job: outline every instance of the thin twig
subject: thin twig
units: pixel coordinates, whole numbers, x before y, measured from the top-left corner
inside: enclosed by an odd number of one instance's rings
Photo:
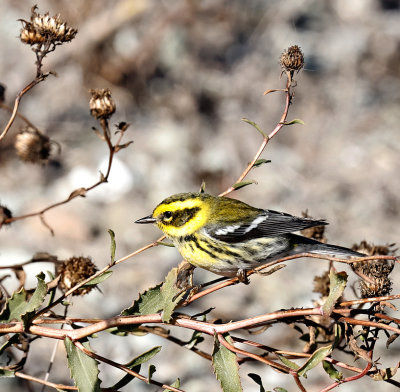
[[[170,391],[179,392],[185,392],[178,388],[173,387],[143,376],[136,372],[123,365],[101,356],[91,351],[84,347],[79,341],[73,343],[80,350],[90,357],[102,362],[106,363],[123,371],[149,384],[155,385],[160,387],[169,389]]]
[[[58,384],[40,379],[30,375],[28,375],[18,371],[14,373],[16,377],[41,384],[57,389],[62,390],[77,390],[79,389],[75,386],[71,386],[60,384]]]

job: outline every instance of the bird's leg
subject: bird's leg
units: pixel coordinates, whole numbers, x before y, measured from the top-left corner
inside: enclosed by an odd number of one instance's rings
[[[237,270],[236,277],[238,278],[239,282],[243,283],[247,285],[250,283],[250,282],[247,275],[247,271],[244,269],[241,268]]]

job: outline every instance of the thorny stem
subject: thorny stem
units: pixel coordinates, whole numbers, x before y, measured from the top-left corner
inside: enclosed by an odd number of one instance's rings
[[[184,392],[183,390],[167,385],[151,379],[147,378],[123,365],[101,356],[91,351],[86,348],[79,342],[74,342],[74,345],[80,350],[90,357],[102,362],[106,363],[123,371],[149,384],[156,385],[162,388],[168,388],[168,390],[176,392]]]

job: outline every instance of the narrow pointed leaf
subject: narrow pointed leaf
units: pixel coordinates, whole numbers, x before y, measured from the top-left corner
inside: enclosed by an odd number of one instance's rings
[[[272,161],[270,160],[262,159],[258,159],[258,161],[257,159],[253,165],[253,167],[258,167],[264,164],[269,163]]]
[[[267,137],[260,127],[254,122],[246,118],[242,118],[241,120],[252,126],[265,138]]]
[[[323,314],[328,317],[332,312],[334,308],[336,303],[343,293],[347,283],[347,274],[344,272],[340,272],[336,273],[332,268],[329,275],[330,279],[330,291],[328,297],[325,302],[322,308]]]
[[[178,377],[177,379],[174,383],[170,385],[171,387],[180,388],[180,380]],[[164,389],[164,392],[170,392],[171,390],[167,388],[168,389]]]
[[[336,369],[333,365],[333,364],[329,362],[324,360],[325,361],[322,361],[323,368],[330,378],[336,381],[341,381],[343,378],[343,374]]]
[[[300,119],[294,119],[288,122],[284,122],[283,124],[285,125],[289,125],[298,124],[305,125],[304,121]]]
[[[112,275],[113,271],[106,271],[104,272],[93,279],[91,280],[82,287],[97,285],[102,282],[109,278]]]
[[[329,346],[319,348],[319,349],[315,351],[307,361],[301,368],[298,372],[299,377],[300,376],[305,376],[307,372],[316,366],[321,362],[322,362],[324,358],[332,352],[332,345],[327,345]]]
[[[127,367],[132,370],[136,372],[140,372],[140,366],[154,357],[162,348],[161,346],[157,346],[138,356],[125,365]],[[114,390],[118,390],[128,384],[131,380],[135,378],[133,375],[127,374],[111,388]]]
[[[215,374],[217,378],[220,382],[223,392],[236,392],[243,391],[239,375],[239,368],[236,354],[232,352],[222,345],[215,336],[213,355],[212,353],[212,362]],[[229,335],[224,335],[225,338],[231,345],[232,341]]]
[[[111,247],[111,264],[114,264],[115,260],[116,247],[115,234],[113,230],[109,229],[108,232],[110,236],[111,244],[110,249]]]
[[[78,388],[79,392],[100,392],[100,380],[98,377],[99,372],[98,367],[98,361],[90,357],[77,348],[69,338],[65,338],[64,342],[67,354],[68,366],[70,369],[71,376]],[[83,346],[90,350],[89,342],[84,342]]]
[[[189,349],[193,348],[195,346],[205,340],[204,339],[202,336],[202,333],[198,331],[194,331],[189,341],[185,346],[186,347]]]
[[[251,184],[253,184],[257,182],[254,180],[248,180],[250,181],[245,181],[239,182],[233,185],[232,187],[236,190],[240,189]]]
[[[300,366],[296,363],[290,360],[283,356],[279,355],[278,356],[279,360],[285,365],[291,369],[294,370],[296,370],[300,368]]]

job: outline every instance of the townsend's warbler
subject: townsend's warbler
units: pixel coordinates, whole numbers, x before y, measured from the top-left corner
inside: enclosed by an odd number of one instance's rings
[[[296,217],[285,213],[256,208],[234,199],[223,197],[217,197],[202,193],[180,193],[163,200],[154,210],[152,214],[136,221],[136,223],[155,223],[174,244],[184,258],[194,266],[203,268],[223,276],[238,276],[242,281],[246,281],[246,271],[266,262],[276,259],[305,252],[317,254],[360,257],[365,255],[343,247],[326,244],[292,233],[313,226],[326,225],[327,221]]]

